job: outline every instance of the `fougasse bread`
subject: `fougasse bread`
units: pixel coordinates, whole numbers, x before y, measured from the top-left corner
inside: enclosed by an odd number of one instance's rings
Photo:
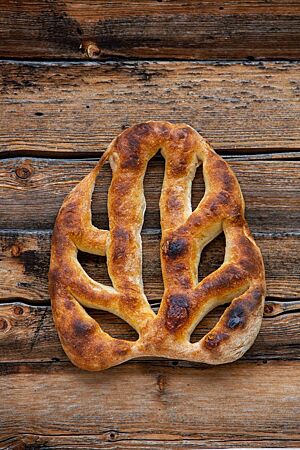
[[[244,202],[238,181],[229,166],[194,129],[187,125],[158,121],[150,121],[130,127],[114,139],[96,166],[71,192],[64,201],[56,220],[52,241],[49,277],[53,317],[63,347],[70,360],[78,367],[89,370],[102,370],[136,357],[162,357],[214,364],[228,363],[241,357],[254,342],[261,324],[265,294],[265,280],[263,260],[260,251],[252,237],[244,217]],[[160,201],[160,210],[162,237],[160,250],[164,292],[158,313],[154,313],[144,293],[142,275],[142,249],[141,232],[145,209],[143,182],[148,162],[160,150],[165,160],[165,172]],[[108,195],[109,230],[99,230],[91,223],[91,199],[97,175],[108,159],[112,169],[112,179]],[[93,308],[109,311],[127,322],[138,332],[139,338],[134,342],[110,337],[84,308]],[[221,266],[202,280],[198,281],[198,266],[202,249],[223,231],[226,239],[225,259]],[[98,255],[106,255],[108,270],[113,287],[103,285],[90,278],[77,260],[78,250]],[[229,304],[215,326],[198,342],[190,343],[191,333],[206,314],[215,306]],[[206,193],[195,210],[191,209],[191,188],[196,169],[202,163]]]

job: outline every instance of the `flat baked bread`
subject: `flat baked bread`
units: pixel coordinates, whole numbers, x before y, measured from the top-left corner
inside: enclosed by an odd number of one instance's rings
[[[53,232],[49,278],[53,317],[63,347],[70,360],[78,367],[89,370],[102,370],[136,357],[150,356],[173,358],[215,364],[228,363],[242,356],[255,340],[261,324],[265,292],[264,266],[261,254],[252,237],[244,217],[244,202],[238,181],[228,165],[193,128],[187,125],[151,121],[130,127],[114,139],[94,169],[67,196],[59,212]],[[165,160],[165,172],[160,201],[161,227],[161,266],[164,284],[164,293],[158,313],[153,312],[143,291],[141,231],[145,208],[143,181],[148,161],[160,150]],[[110,162],[113,175],[108,197],[109,231],[97,229],[91,222],[91,198],[96,178],[106,159]],[[139,333],[139,339],[134,342],[113,338],[86,312],[85,307],[109,311],[129,323]],[[198,281],[198,266],[202,248],[223,231],[226,239],[225,259],[220,268],[202,280]],[[77,260],[77,249],[97,255],[106,255],[108,268],[113,287],[103,285],[90,278]],[[198,342],[190,343],[190,336],[197,325],[210,310],[225,303],[229,305],[213,329]],[[205,184],[205,194],[195,211],[191,210],[191,187],[196,169],[202,163]]]

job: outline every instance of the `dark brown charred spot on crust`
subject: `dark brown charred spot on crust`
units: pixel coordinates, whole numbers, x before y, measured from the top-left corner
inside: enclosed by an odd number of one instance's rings
[[[128,241],[130,237],[130,232],[129,234],[128,230],[121,228],[115,228],[112,233],[113,235],[113,239],[118,240],[124,241]]]
[[[176,177],[185,175],[189,170],[189,164],[194,157],[193,144],[193,139],[194,135],[192,131],[188,128],[181,128],[179,129],[174,129],[171,134],[171,139],[169,145],[168,170],[172,176]]]
[[[121,228],[117,228],[111,232],[112,248],[112,260],[115,262],[122,260],[126,257],[128,250],[128,245],[130,241],[130,233],[126,230]]]
[[[127,343],[121,340],[116,340],[113,342],[113,346],[112,350],[115,356],[116,355],[117,357],[121,357],[126,355],[130,349],[130,345]]]
[[[131,151],[129,155],[124,158],[124,161],[122,158],[121,167],[123,169],[137,169],[141,166],[140,165],[141,162],[139,153],[136,151]]]
[[[169,194],[167,201],[167,206],[168,210],[172,211],[177,210],[179,210],[182,206],[182,201],[178,199],[176,195],[172,194]]]
[[[124,196],[128,194],[132,188],[132,182],[131,178],[133,177],[127,178],[125,180],[125,177],[118,176],[118,180],[112,180],[110,188],[111,189],[114,196],[114,201],[120,196]]]
[[[190,230],[190,228],[195,228],[199,227],[203,225],[203,218],[201,215],[194,213],[192,213],[188,219],[187,222],[187,224],[180,227],[180,232],[184,233],[188,233]]]
[[[124,133],[128,139],[128,136],[135,136],[141,139],[150,134],[154,134],[154,132],[153,125],[150,123],[152,122],[144,122],[135,125],[126,131]]]
[[[261,269],[261,263],[256,251],[251,241],[245,236],[241,236],[238,241],[237,245],[240,251],[241,255],[239,262],[240,267],[244,270],[249,273],[255,273]]]
[[[237,204],[236,204],[230,209],[231,215],[229,219],[231,224],[232,223],[241,227],[246,225],[246,223],[242,213],[242,206]],[[250,233],[249,229],[248,230]]]
[[[249,311],[254,311],[261,303],[264,292],[260,287],[256,287],[258,288],[253,289],[248,295],[239,300],[239,305],[243,305],[241,306]]]
[[[86,321],[79,319],[75,319],[72,323],[72,325],[75,335],[80,338],[87,337],[87,336],[92,334],[95,330],[95,324],[92,324]]]
[[[223,210],[230,206],[231,202],[232,201],[229,193],[225,191],[220,191],[222,192],[218,192],[210,202],[208,208],[208,212],[212,215],[217,215]]]
[[[205,339],[204,344],[207,349],[211,350],[217,347],[223,342],[229,338],[229,336],[227,333],[217,332],[209,334]]]
[[[183,149],[186,155],[190,151],[192,154],[192,148],[195,143],[196,133],[191,129],[187,127],[183,127],[181,128],[177,128],[173,129],[171,134],[171,138],[174,143],[174,145],[177,145],[178,141],[180,142],[180,146],[184,145],[182,146]]]
[[[177,177],[181,177],[187,175],[190,169],[189,168],[189,163],[193,155],[188,149],[187,151],[183,152],[180,154],[174,152],[174,159],[170,158],[168,162],[168,168],[167,168],[171,176],[176,178]],[[175,157],[176,154],[176,159]]]
[[[130,309],[134,312],[136,312],[137,307],[138,309],[139,301],[139,297],[135,297],[134,295],[126,294],[122,294],[121,297],[121,303],[126,303],[126,307]],[[130,288],[131,290],[131,286],[129,283],[125,282],[124,284],[123,282],[123,289],[129,291]]]
[[[97,340],[95,334],[97,324],[90,323],[89,321],[85,321],[79,318],[74,318],[69,321],[68,320],[61,322],[59,329],[59,334],[63,344],[67,347],[69,347],[72,349],[72,353],[75,352],[79,356],[85,359],[88,363],[88,355],[91,349],[94,354],[95,352],[95,347]]]
[[[178,263],[174,261],[169,261],[169,263],[166,267],[166,270],[169,276],[173,276],[175,279],[176,280],[183,274],[188,270],[188,268],[187,264],[183,263]]]
[[[118,246],[114,248],[112,254],[112,258],[113,262],[117,262],[124,259],[125,258],[127,253],[126,250],[125,246]]]
[[[185,139],[190,135],[192,134],[191,130],[187,127],[183,127],[185,128],[180,128],[175,130],[174,135],[175,133],[175,139],[181,139],[179,140]]]
[[[226,325],[228,329],[242,328],[245,326],[251,312],[258,307],[261,301],[263,292],[259,287],[257,287],[249,293],[249,294],[238,300],[237,300],[235,305],[228,308],[228,311],[226,315]]]
[[[74,304],[71,302],[73,301],[67,300],[64,301],[64,306],[67,310],[72,311],[70,310],[74,309]]]
[[[140,146],[139,140],[134,137],[130,135],[129,138],[124,136],[118,139],[116,144],[118,152],[121,156],[121,162],[120,167],[123,169],[138,169],[141,161],[140,156],[141,151]]]
[[[172,239],[168,240],[163,244],[162,249],[163,253],[167,258],[171,259],[175,259],[184,255],[188,252],[188,243],[187,239],[183,238],[179,238],[175,239]]]
[[[153,130],[153,128],[150,124],[146,123],[141,123],[123,132],[116,142],[116,146],[121,156],[121,168],[126,169],[138,169],[142,164],[141,151],[141,147],[146,143],[146,139]]]
[[[59,229],[63,224],[63,227],[69,231],[75,231],[81,228],[81,218],[80,203],[79,205],[80,199],[75,199],[68,201],[63,205],[56,222],[56,225]]]
[[[186,289],[191,289],[193,284],[191,279],[187,276],[181,276],[179,275],[178,277],[178,281],[181,286]]]
[[[262,288],[256,287],[252,292],[252,296],[253,302],[252,300],[251,305],[253,305],[255,308],[259,303],[260,305],[260,302],[264,293]]]
[[[221,205],[220,204],[217,199],[212,201],[211,202],[209,208],[209,212],[216,215],[219,211]]]
[[[203,292],[207,294],[211,291],[215,291],[216,293],[220,293],[224,289],[238,285],[243,278],[243,273],[238,267],[230,266],[225,269],[223,273],[217,273],[209,279],[205,279],[200,289],[205,291]]]
[[[247,317],[247,313],[245,309],[242,304],[237,304],[228,311],[226,325],[229,329],[234,329],[238,327],[242,328],[245,324]]]
[[[65,254],[65,250],[69,248],[74,244],[71,242],[70,237],[65,234],[64,224],[62,224],[57,221],[54,227],[53,234],[51,240],[51,250],[55,255],[55,259],[58,261]]]
[[[223,186],[226,190],[230,192],[234,190],[235,185],[235,181],[233,177],[230,172],[226,171],[221,176]]]
[[[168,304],[166,316],[166,328],[171,332],[177,331],[176,330],[185,323],[189,315],[189,302],[187,297],[183,295],[171,295],[168,300]]]
[[[187,160],[182,158],[180,159],[179,159],[175,162],[172,161],[169,163],[169,167],[171,175],[176,177],[177,176],[181,176],[185,174],[187,167]]]
[[[242,258],[239,262],[240,267],[244,270],[249,274],[254,274],[258,269],[258,263],[255,259],[254,261],[253,257],[251,258]]]
[[[109,191],[110,200],[109,201],[109,216],[118,219],[123,218],[127,218],[128,214],[128,208],[131,192],[134,192],[135,188],[139,175],[131,174],[130,176],[124,177],[117,174],[117,178],[112,181]]]
[[[93,346],[93,353],[98,356],[99,355],[103,353],[104,353],[105,349],[105,344],[103,342],[99,342],[99,340],[95,341],[95,342]]]
[[[223,187],[226,191],[232,192],[234,189],[236,184],[234,176],[231,173],[225,161],[220,159],[219,159],[214,162],[213,166],[214,176],[222,183]]]
[[[167,125],[163,123],[158,124],[160,125],[155,124],[154,122],[153,126],[154,124],[153,132],[165,140],[169,139],[171,131],[172,131],[172,126]],[[156,127],[158,126],[158,130]]]

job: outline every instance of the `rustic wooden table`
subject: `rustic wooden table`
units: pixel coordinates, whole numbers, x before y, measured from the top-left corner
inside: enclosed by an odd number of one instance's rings
[[[0,103],[0,373],[0,447],[11,449],[124,449],[239,447],[300,447],[300,300],[300,127],[299,78],[300,1],[259,0],[197,1],[164,0],[118,1],[0,0],[0,74],[1,80]],[[213,367],[179,361],[157,360],[132,361],[101,373],[84,372],[72,366],[62,350],[52,321],[47,284],[51,232],[58,209],[67,193],[93,166],[112,138],[127,126],[150,119],[187,122],[202,133],[235,170],[244,193],[249,224],[264,256],[267,277],[268,295],[262,328],[255,344],[240,361],[225,366]],[[145,289],[149,299],[157,304],[162,294],[159,254],[159,222],[158,205],[164,163],[157,157],[151,162],[145,181],[147,210],[143,232]],[[93,218],[96,226],[107,227],[106,198],[111,172],[106,166],[94,193]],[[199,271],[202,276],[218,268],[224,255],[224,239],[221,235],[205,249]],[[113,336],[135,339],[135,333],[123,322],[110,314],[98,312],[93,314]],[[80,260],[89,274],[105,283],[108,279],[104,258],[81,253]],[[193,340],[199,339],[221,315],[220,308],[211,313],[193,333]],[[197,204],[203,192],[203,181],[200,170],[193,185],[193,202]]]

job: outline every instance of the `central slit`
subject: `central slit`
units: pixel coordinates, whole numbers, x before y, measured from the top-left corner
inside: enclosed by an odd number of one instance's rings
[[[159,152],[156,156],[149,161],[146,173],[144,179],[144,192],[146,204],[146,208],[142,232],[143,257],[142,266],[144,289],[145,294],[153,310],[157,310],[157,307],[161,300],[163,293],[163,284],[160,261],[160,242],[161,236],[159,203],[164,173],[164,160]]]
[[[112,172],[109,163],[105,163],[96,179],[95,186],[92,196],[91,208],[92,216],[92,221],[93,225],[100,229],[109,229],[108,216],[107,206],[108,192],[109,187],[111,183],[112,177]]]
[[[103,331],[107,333],[114,338],[127,340],[128,341],[136,341],[138,338],[138,334],[127,322],[123,320],[119,317],[106,311],[98,310],[89,310],[90,315],[97,321],[103,330]]]
[[[198,280],[200,281],[206,277],[211,273],[215,271],[224,263],[226,245],[225,236],[223,230],[219,235],[206,245],[202,251],[198,267]]]
[[[200,164],[197,168],[195,174],[195,176],[192,182],[191,195],[191,203],[192,211],[194,211],[197,207],[202,199],[205,193],[205,186],[203,174],[203,167],[201,162]]]
[[[109,276],[107,268],[106,256],[102,256],[94,255],[89,253],[83,252],[79,250],[77,256],[79,262],[87,274],[93,279],[98,282],[108,286],[112,286],[112,282]]]
[[[193,331],[190,337],[190,341],[191,343],[195,343],[201,340],[218,322],[225,310],[228,306],[228,304],[223,304],[225,305],[218,306],[209,312],[197,325]]]

